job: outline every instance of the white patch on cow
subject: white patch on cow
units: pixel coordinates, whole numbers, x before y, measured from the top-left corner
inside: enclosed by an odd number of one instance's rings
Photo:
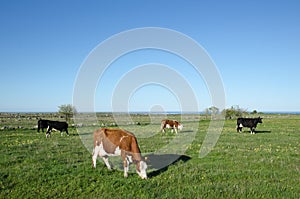
[[[118,156],[121,155],[121,148],[120,150],[119,145],[115,150],[114,155]]]
[[[96,168],[96,164],[97,158],[99,154],[99,150],[100,150],[99,146],[96,146],[93,150],[93,158],[92,156],[93,163],[93,167]]]
[[[166,128],[168,128],[168,129],[172,127],[168,124],[166,124]]]
[[[244,126],[241,124],[239,124],[239,127],[242,128]]]
[[[98,153],[101,157],[109,154],[105,151],[105,150],[102,143],[100,145],[95,147],[96,150],[97,148]]]
[[[95,147],[95,152],[97,152],[99,156],[103,157],[104,156],[120,156],[121,154],[121,148],[120,150],[119,146],[115,149],[114,153],[107,153],[104,148],[102,142],[100,145]]]
[[[109,170],[111,170],[111,165],[109,164],[108,157],[104,156],[106,157],[102,157],[102,158],[106,165]]]
[[[143,179],[147,179],[147,173],[146,172],[147,166],[146,162],[142,161],[140,161],[139,166],[140,172],[137,171],[138,175]]]
[[[134,162],[132,160],[132,156],[125,156],[127,157],[127,161],[130,163]]]
[[[124,177],[127,178],[128,177],[129,165],[126,166],[128,167],[124,167]]]
[[[128,174],[130,162],[132,162],[132,157],[130,156],[126,156],[126,159],[123,161],[126,161],[127,165],[128,166],[124,166],[124,177],[128,177]]]
[[[101,147],[97,146],[93,149],[93,154],[92,159],[93,163],[93,167],[96,168],[96,161],[99,154],[100,156],[100,148]]]
[[[122,136],[120,140],[121,143],[123,139],[129,136]]]

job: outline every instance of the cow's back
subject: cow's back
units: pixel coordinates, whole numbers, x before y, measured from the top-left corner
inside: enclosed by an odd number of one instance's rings
[[[50,126],[57,129],[67,129],[68,127],[68,123],[67,122],[55,121],[48,121],[49,126]]]
[[[162,120],[161,124],[163,124],[161,125],[165,127],[166,125],[170,125],[168,126],[173,127],[174,126],[176,121],[166,119]]]
[[[121,150],[125,152],[125,153],[132,154],[134,159],[139,160],[141,159],[140,154],[140,150],[137,141],[136,137],[131,133],[130,132],[119,129],[100,128],[94,131],[94,147],[98,146],[102,143],[104,150],[108,153],[113,154],[117,147]]]
[[[45,120],[42,119],[38,120],[38,126],[41,128],[46,128],[48,125],[49,120]]]

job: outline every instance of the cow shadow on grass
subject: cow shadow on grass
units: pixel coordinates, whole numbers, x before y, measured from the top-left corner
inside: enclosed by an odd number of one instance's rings
[[[271,133],[271,131],[259,131],[255,130],[255,134],[266,133]],[[251,133],[251,131],[243,131],[246,133]]]
[[[183,130],[178,133],[190,133],[195,131],[192,130]]]
[[[170,165],[173,165],[180,161],[183,161],[184,163],[191,159],[191,157],[185,155],[171,154],[151,154],[147,155],[147,161],[148,169],[151,170],[155,170],[148,173],[148,177],[151,178],[157,176],[166,171],[167,171]]]
[[[255,131],[255,133],[258,133],[256,134],[261,133],[271,133],[271,131],[267,131],[263,130],[265,131]]]

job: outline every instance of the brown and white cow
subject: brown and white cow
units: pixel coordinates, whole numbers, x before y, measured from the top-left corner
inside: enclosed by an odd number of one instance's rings
[[[94,131],[94,146],[92,160],[94,169],[96,166],[96,161],[98,156],[102,157],[108,169],[111,170],[111,166],[108,160],[108,156],[121,156],[123,161],[124,171],[124,177],[128,177],[129,165],[132,161],[136,166],[136,170],[139,176],[143,179],[147,179],[147,172],[146,174],[147,164],[143,159],[138,145],[136,137],[131,133],[127,131],[119,129],[100,128]]]
[[[177,121],[176,120],[172,120],[164,119],[166,120],[162,120],[161,123],[161,132],[165,132],[165,129],[168,128],[168,129],[170,128],[172,129],[172,133],[174,129],[176,133],[178,133],[178,129],[181,130],[183,129],[183,125]]]

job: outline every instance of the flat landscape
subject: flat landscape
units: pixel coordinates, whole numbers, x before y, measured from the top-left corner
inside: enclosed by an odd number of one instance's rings
[[[210,122],[210,118],[203,115],[190,114],[186,115],[167,115],[168,118],[180,120],[184,126],[182,131],[176,135],[169,130],[164,134],[160,133],[160,115],[135,114],[131,115],[132,122],[116,123],[110,113],[97,114],[98,123],[89,122],[73,125],[69,122],[69,130],[70,136],[62,135],[58,132],[52,132],[51,138],[46,139],[45,133],[38,133],[36,127],[38,118],[57,120],[64,120],[54,113],[40,114],[16,114],[1,113],[0,134],[0,198],[144,198],[300,198],[300,115],[276,114],[262,114],[263,123],[258,125],[256,135],[251,135],[249,129],[244,128],[242,133],[236,133],[236,119],[226,120],[221,135],[212,151],[205,157],[199,159],[199,152]],[[116,168],[110,172],[99,157],[97,167],[93,170],[92,165],[90,141],[83,141],[91,136],[93,131],[102,126],[126,129],[137,135],[139,145],[143,155],[148,157],[148,180],[143,180],[138,177],[132,164],[128,178],[124,178],[120,158],[116,157],[111,160]],[[178,148],[184,148],[184,153],[180,154],[176,153],[176,145],[170,144],[180,136],[188,137],[193,135],[191,143],[177,144]],[[170,145],[170,148],[163,153],[163,148]]]

